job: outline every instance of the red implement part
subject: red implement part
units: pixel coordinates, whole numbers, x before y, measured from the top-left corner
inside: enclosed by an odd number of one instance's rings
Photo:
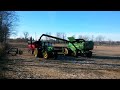
[[[34,50],[35,49],[35,45],[33,43],[32,45],[30,44],[29,43],[28,48]]]

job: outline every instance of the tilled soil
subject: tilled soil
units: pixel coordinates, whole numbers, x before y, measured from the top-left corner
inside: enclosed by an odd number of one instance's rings
[[[79,57],[77,58],[60,55],[58,56],[57,60],[47,60],[40,58],[36,58],[32,55],[28,53],[26,48],[25,48],[21,50],[25,51],[24,52],[23,55],[19,55],[15,56],[8,55],[8,57],[7,58],[0,61],[0,78],[3,79],[120,79],[120,57],[118,56],[111,56],[113,55],[108,56],[104,54],[103,56],[99,55],[99,51],[96,50],[92,58]]]
[[[0,65],[4,65],[4,66],[5,67],[1,68],[1,76],[8,79],[119,79],[120,77],[120,61],[118,60],[112,60],[114,61],[108,60],[97,60],[93,58],[89,59],[87,58],[83,58],[83,57],[78,60],[63,60],[63,58],[62,59],[59,57],[62,57],[66,58],[64,56],[60,56],[59,55],[58,60],[46,60],[32,57],[27,59],[22,58],[24,57],[18,56],[14,56],[14,59],[6,59],[7,64],[6,62],[5,65],[4,64],[4,60],[2,64]],[[67,59],[69,58],[73,58],[71,57],[67,57]]]

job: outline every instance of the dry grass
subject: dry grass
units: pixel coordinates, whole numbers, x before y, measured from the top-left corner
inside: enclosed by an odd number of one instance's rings
[[[98,46],[96,47],[95,45],[93,52],[95,52],[100,55],[104,55],[115,56],[120,56],[120,46]]]

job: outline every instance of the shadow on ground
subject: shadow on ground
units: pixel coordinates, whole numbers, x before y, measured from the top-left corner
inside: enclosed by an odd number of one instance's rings
[[[91,58],[98,59],[106,59],[111,60],[115,59],[120,60],[120,57],[116,56],[94,56]]]

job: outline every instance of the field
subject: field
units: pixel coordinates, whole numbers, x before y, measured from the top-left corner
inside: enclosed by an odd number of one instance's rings
[[[23,50],[23,54],[21,55],[14,56],[8,55],[6,58],[6,59],[0,61],[0,78],[11,79],[120,79],[120,46],[95,46],[93,52],[93,57],[91,58],[79,57],[77,58],[60,55],[58,56],[57,60],[47,60],[40,58],[36,58],[28,52],[27,48],[27,44],[23,43],[13,43],[11,44],[15,47],[17,47],[22,50]]]

